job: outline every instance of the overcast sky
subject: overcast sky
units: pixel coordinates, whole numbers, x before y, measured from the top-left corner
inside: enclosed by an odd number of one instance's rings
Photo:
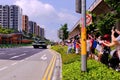
[[[72,28],[79,19],[80,18],[80,14],[76,13],[75,10],[75,0],[1,0],[0,3],[2,5],[10,5],[14,4],[19,6],[21,7],[23,11],[23,15],[27,15],[29,16],[29,20],[34,21],[39,25],[41,26],[39,27],[44,27],[45,29],[45,37],[48,39],[52,40],[57,41],[59,40],[57,36],[57,29],[58,31],[60,27],[66,23],[68,24],[68,27],[70,31]],[[90,7],[94,0],[86,0],[87,4],[87,10]]]

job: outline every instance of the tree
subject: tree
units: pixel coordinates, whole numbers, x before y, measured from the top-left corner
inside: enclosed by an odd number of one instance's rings
[[[114,17],[116,20],[115,19],[116,23],[114,24],[120,24],[120,0],[104,0],[112,9],[112,11],[111,12],[115,14],[115,17]],[[117,25],[115,26],[119,28],[119,25]]]
[[[62,24],[60,30],[59,28],[58,36],[61,40],[62,38],[62,42],[63,41],[68,38],[68,32],[69,34],[68,28],[66,22],[63,26]]]
[[[9,34],[14,32],[16,31],[12,29],[4,28],[0,27],[0,33],[3,34]]]
[[[92,24],[88,26],[87,30],[88,34],[90,32],[94,32],[94,34],[98,33],[103,36],[105,34],[111,34],[111,30],[114,25],[119,23],[120,22],[119,18],[120,20],[120,0],[104,0],[109,6],[111,9],[112,10],[108,13],[99,15],[98,17],[97,15],[97,19],[95,14],[92,14],[94,23],[92,23]],[[96,32],[95,29],[99,30]]]
[[[113,10],[116,14],[116,18],[120,18],[120,0],[103,0],[112,8],[112,12]]]
[[[107,34],[111,34],[111,30],[115,23],[114,15],[115,17],[115,15],[111,13],[106,13],[108,14],[101,14],[98,18],[97,22],[96,26],[97,24],[97,29],[98,29],[101,35]]]

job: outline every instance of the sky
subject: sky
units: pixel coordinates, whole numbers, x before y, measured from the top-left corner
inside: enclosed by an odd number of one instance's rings
[[[23,13],[23,15],[28,15],[30,21],[34,21],[35,22],[41,27],[45,29],[45,36],[46,38],[51,40],[54,41],[59,41],[59,39],[57,35],[57,31],[61,28],[61,25],[64,25],[66,22],[68,26],[68,30],[70,31],[78,20],[79,20],[80,16],[80,14],[75,12],[75,0],[1,0],[0,3],[0,5],[18,5],[21,9],[22,7]],[[94,1],[95,0],[86,0],[86,5],[87,9],[89,8]]]

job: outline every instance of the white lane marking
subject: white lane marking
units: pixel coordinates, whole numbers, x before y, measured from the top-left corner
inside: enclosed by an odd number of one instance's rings
[[[22,62],[26,60],[21,60],[18,62]]]
[[[12,66],[17,64],[19,62],[16,62],[11,64]]]
[[[45,53],[40,59],[45,60],[47,59],[47,57]]]
[[[16,56],[11,57],[10,59],[12,59],[20,57],[26,55],[26,53]]]
[[[0,67],[0,71],[4,70],[8,68],[6,65],[5,67],[1,68]]]
[[[14,55],[18,53],[10,53],[12,54],[7,54],[10,55]]]

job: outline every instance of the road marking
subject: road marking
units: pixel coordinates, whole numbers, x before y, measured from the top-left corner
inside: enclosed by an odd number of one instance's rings
[[[19,62],[16,62],[11,64],[12,66],[17,64]]]
[[[46,54],[45,54],[39,59],[46,60],[47,59]]]
[[[56,58],[55,59],[55,55],[54,55],[51,60],[48,66],[42,79],[43,80],[48,80],[47,78],[48,74],[50,78],[49,71],[51,72],[52,65]]]
[[[51,69],[48,75],[48,80],[51,80],[52,72],[53,74],[54,67],[56,60],[56,55],[52,64]]]
[[[16,56],[11,57],[10,59],[12,59],[20,57],[26,55],[26,53]]]
[[[21,60],[18,62],[22,62],[26,60]]]
[[[0,71],[4,70],[8,68],[6,65],[5,67],[1,68],[0,67]]]

